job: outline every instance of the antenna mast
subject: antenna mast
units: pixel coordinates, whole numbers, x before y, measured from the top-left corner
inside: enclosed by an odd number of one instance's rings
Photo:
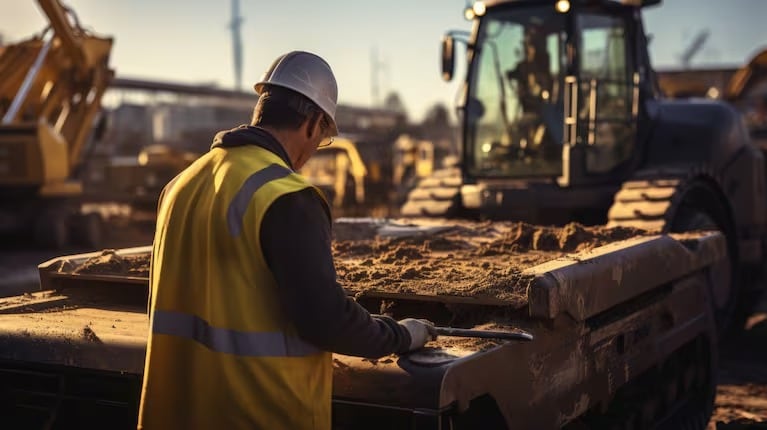
[[[239,0],[232,0],[232,18],[229,26],[231,30],[232,34],[234,69],[235,90],[242,90],[242,45],[241,26],[244,20],[240,13],[240,7]]]

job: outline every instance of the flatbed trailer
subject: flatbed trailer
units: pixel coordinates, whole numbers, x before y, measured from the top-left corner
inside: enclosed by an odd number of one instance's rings
[[[716,389],[717,341],[710,296],[726,272],[726,239],[718,232],[704,232],[673,235],[644,235],[565,255],[526,268],[516,279],[526,283],[524,301],[500,296],[448,294],[441,290],[408,290],[406,278],[395,289],[375,288],[349,293],[373,313],[386,313],[396,318],[423,317],[443,326],[508,331],[524,330],[535,335],[531,342],[441,337],[415,353],[372,360],[334,354],[333,424],[336,429],[367,428],[447,429],[466,428],[706,428]],[[135,428],[149,321],[147,315],[147,274],[78,273],[76,268],[102,253],[89,253],[56,258],[40,265],[41,291],[0,300],[0,406],[4,419],[33,428]],[[115,250],[117,256],[148,261],[151,247]],[[443,258],[459,259],[463,256],[450,254]]]

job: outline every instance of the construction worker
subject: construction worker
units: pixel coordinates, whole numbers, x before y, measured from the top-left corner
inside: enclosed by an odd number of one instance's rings
[[[251,124],[217,134],[210,150],[167,184],[160,199],[151,265],[150,329],[138,425],[138,429],[329,429],[331,425],[331,352],[374,358],[418,349],[435,336],[430,322],[408,318],[399,322],[383,316],[373,316],[346,295],[337,281],[331,250],[331,213],[320,191],[296,173],[322,143],[329,143],[338,132],[335,119],[337,96],[336,80],[328,63],[312,53],[296,51],[278,57],[254,88],[259,95]]]
[[[546,127],[544,123],[544,116],[547,106],[551,101],[551,93],[553,85],[553,78],[550,71],[550,57],[546,48],[546,37],[540,24],[530,24],[525,29],[523,37],[524,56],[514,69],[507,71],[507,78],[516,82],[516,87],[521,114],[516,120],[519,128],[519,144],[522,148],[521,154],[528,155],[545,148],[542,154],[549,154],[556,158],[561,157],[561,148],[552,144],[551,138],[546,136]]]
[[[518,85],[519,101],[524,113],[539,113],[541,104],[548,99],[552,86],[552,78],[549,70],[550,64],[549,56],[545,45],[546,39],[541,33],[541,29],[535,25],[529,25],[525,30],[523,42],[524,48],[524,56],[514,69],[507,72],[507,78],[515,80]]]

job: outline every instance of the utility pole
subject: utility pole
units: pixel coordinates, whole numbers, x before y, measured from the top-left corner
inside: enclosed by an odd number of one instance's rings
[[[377,49],[374,45],[371,51],[371,101],[372,107],[377,107],[380,105],[379,92],[379,63]]]
[[[232,0],[232,18],[229,26],[232,33],[233,56],[234,64],[234,81],[236,90],[242,90],[242,45],[241,26],[244,20],[240,14],[240,7],[239,0]]]
[[[371,50],[371,97],[372,107],[379,107],[382,105],[381,96],[381,76],[382,72],[386,73],[385,77],[387,80],[386,84],[388,85],[388,67],[387,63],[379,58],[377,47],[374,46]]]

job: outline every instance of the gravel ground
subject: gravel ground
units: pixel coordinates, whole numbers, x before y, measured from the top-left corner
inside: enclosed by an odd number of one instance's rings
[[[759,312],[752,316],[741,335],[734,339],[723,348],[720,369],[720,378],[716,401],[716,407],[708,430],[726,430],[767,429],[767,300],[762,300]]]

